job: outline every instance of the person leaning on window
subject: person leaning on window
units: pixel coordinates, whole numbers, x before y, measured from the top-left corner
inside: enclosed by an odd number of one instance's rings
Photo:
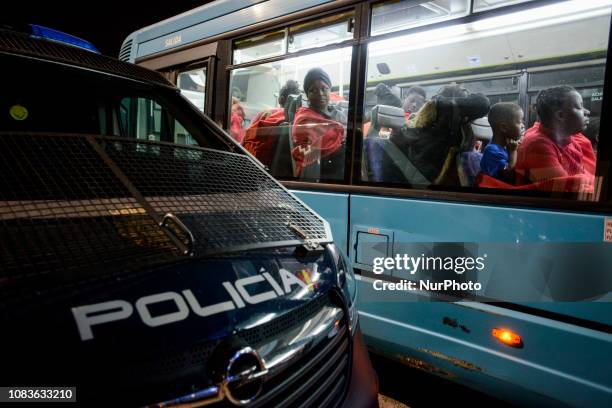
[[[569,86],[558,86],[540,91],[536,101],[536,108],[539,120],[531,128],[526,131],[523,142],[518,149],[517,163],[515,168],[518,184],[536,183],[554,179],[559,182],[550,185],[551,189],[557,191],[582,191],[585,185],[593,185],[595,172],[596,160],[590,141],[581,133],[588,125],[590,112],[584,108],[581,95],[573,88]]]
[[[320,176],[326,178],[341,178],[344,168],[344,153],[343,149],[345,130],[343,123],[346,123],[346,118],[342,112],[330,105],[331,79],[325,71],[319,68],[313,68],[307,72],[303,82],[308,101],[308,107],[300,107],[296,112],[292,128],[292,137],[294,144],[292,155],[295,165],[296,176],[300,177],[309,166],[320,163]]]

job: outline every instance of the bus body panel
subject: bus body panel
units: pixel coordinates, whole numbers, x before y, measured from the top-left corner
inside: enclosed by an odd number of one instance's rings
[[[400,361],[409,366],[439,375],[507,400],[528,405],[568,406],[609,406],[612,402],[612,385],[609,374],[609,366],[600,360],[602,355],[606,355],[612,344],[612,336],[563,324],[559,324],[525,314],[519,317],[514,312],[495,307],[489,313],[449,303],[431,303],[405,301],[390,307],[388,302],[359,304],[361,325],[366,335],[366,341],[376,351]],[[524,335],[524,349],[515,349],[497,342],[490,334],[491,328],[504,325],[519,333]],[[361,299],[367,298],[366,290],[372,290],[372,284],[362,281],[359,290]],[[444,324],[444,317],[458,321],[465,329],[457,328]]]
[[[367,342],[374,350],[399,360],[408,365],[448,377],[499,397],[516,401],[516,392],[528,391],[531,395],[523,400],[557,406],[562,401],[571,405],[609,406],[612,401],[612,382],[609,375],[609,364],[602,363],[601,356],[608,355],[612,342],[612,334],[487,304],[434,302],[431,298],[405,293],[401,301],[376,301],[372,278],[360,277],[359,291],[360,295],[359,307],[362,328]],[[357,253],[356,230],[391,234],[395,242],[461,242],[492,243],[524,241],[531,242],[602,242],[605,216],[600,215],[513,208],[489,205],[474,205],[359,195],[350,195],[350,227],[349,258],[355,267]],[[606,301],[597,303],[547,302],[522,302],[523,305],[610,325],[612,321],[612,304]],[[523,349],[514,349],[498,342],[491,335],[491,329],[505,327],[525,336]],[[298,192],[299,196],[325,218],[333,203],[304,199],[314,193]],[[337,221],[332,224],[332,231],[336,236],[345,231],[333,229],[339,225]],[[577,278],[584,271],[576,271]],[[454,328],[449,322],[457,322]]]
[[[229,5],[218,10],[213,14],[209,16],[206,6],[183,16],[175,26],[171,26],[173,31],[168,30],[169,25],[159,25],[137,35],[138,46],[136,58],[144,57],[203,39],[211,37],[248,26],[256,22],[262,22],[317,6],[328,2],[331,0],[272,0],[264,2],[254,0],[248,1],[242,0],[224,3]]]

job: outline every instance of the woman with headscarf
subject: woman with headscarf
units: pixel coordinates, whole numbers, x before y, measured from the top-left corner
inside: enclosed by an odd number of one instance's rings
[[[303,82],[308,101],[308,107],[300,107],[296,112],[292,129],[292,138],[294,145],[292,155],[295,165],[296,177],[311,177],[307,170],[320,163],[320,173],[312,177],[341,178],[344,168],[344,153],[343,148],[345,129],[342,123],[346,123],[346,118],[342,112],[330,105],[331,80],[328,74],[320,68],[312,68],[306,75]]]

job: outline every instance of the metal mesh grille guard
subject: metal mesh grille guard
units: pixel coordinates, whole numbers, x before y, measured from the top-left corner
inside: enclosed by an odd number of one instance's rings
[[[201,148],[100,136],[0,133],[0,287],[5,279],[19,278],[32,274],[37,276],[54,271],[62,271],[61,277],[71,281],[70,273],[79,274],[86,268],[90,277],[97,272],[122,271],[182,258],[191,251],[198,256],[285,245],[328,242],[332,239],[327,223],[300,202],[247,156]]]
[[[116,74],[143,81],[153,82],[157,84],[169,87],[172,86],[161,74],[135,65],[102,55],[70,46],[48,40],[44,40],[33,38],[23,33],[0,29],[0,52],[5,52],[36,57],[43,57],[50,60],[66,63],[109,73]]]

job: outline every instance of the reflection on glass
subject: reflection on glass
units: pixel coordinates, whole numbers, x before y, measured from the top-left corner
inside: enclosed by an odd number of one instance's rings
[[[547,70],[542,72],[535,72],[529,75],[529,89],[539,89],[557,85],[570,85],[575,87],[596,84],[603,84],[605,73],[605,65],[597,65],[568,69],[562,69],[554,71]]]
[[[476,12],[506,6],[533,1],[534,0],[474,0],[474,11]]]
[[[289,33],[289,52],[295,52],[306,49],[319,47],[348,40],[353,38],[352,19],[352,13],[345,13],[341,15],[309,23],[299,26],[291,27]],[[327,20],[333,20],[334,22],[327,24]]]
[[[590,66],[566,69],[540,71],[529,74],[529,96],[530,105],[529,114],[529,125],[531,125],[537,120],[535,109],[535,101],[539,90],[559,85],[568,85],[574,87],[582,95],[584,107],[590,111],[591,121],[587,133],[593,131],[596,126],[598,134],[598,121],[601,115],[603,94],[603,88],[605,73],[605,65],[600,64]]]
[[[581,54],[604,53],[607,48],[611,1],[595,0],[591,2],[572,1],[480,20],[472,23],[450,26],[374,42],[369,45],[368,81],[382,81],[393,78],[408,78],[453,72],[454,76],[464,72],[491,67],[496,68],[552,58],[571,57]],[[560,30],[572,34],[567,36],[567,41],[557,41]]]
[[[518,93],[520,88],[518,86],[519,78],[518,74],[513,76],[501,78],[490,78],[463,80],[448,80],[438,81],[428,84],[420,85],[425,91],[428,99],[437,94],[441,88],[454,82],[458,82],[471,93],[480,93],[484,94],[490,98],[495,98],[496,101],[505,101],[518,103],[519,97]],[[402,85],[402,98],[407,97],[407,92],[411,85]]]
[[[467,14],[469,1],[463,0],[437,0],[419,3],[409,0],[383,2],[375,5],[372,10],[371,34],[373,36],[420,26],[459,17]]]
[[[201,111],[204,112],[205,102],[206,72],[206,67],[179,73],[177,80],[177,86],[183,95]]]
[[[236,41],[234,44],[233,59],[233,64],[238,64],[250,62],[261,59],[282,55],[286,52],[286,32],[282,30],[246,39]]]

